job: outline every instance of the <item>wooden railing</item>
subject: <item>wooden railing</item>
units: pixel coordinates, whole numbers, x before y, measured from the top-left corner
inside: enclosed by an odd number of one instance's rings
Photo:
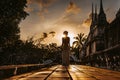
[[[16,75],[19,75],[20,74],[29,72],[40,69],[44,67],[52,66],[54,64],[46,64],[48,65],[40,64],[28,64],[24,65],[12,65],[0,66],[0,80],[6,78]]]

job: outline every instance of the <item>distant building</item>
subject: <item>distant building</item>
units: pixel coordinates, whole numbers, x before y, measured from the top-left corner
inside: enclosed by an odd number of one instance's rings
[[[116,15],[116,18],[111,22],[109,26],[105,28],[105,48],[110,48],[120,44],[120,8]],[[119,47],[119,49],[120,49],[120,48]]]
[[[94,5],[92,3],[92,21],[90,27],[90,31],[88,35],[87,39],[81,51],[81,53],[84,53],[85,54],[84,58],[85,57],[87,58],[86,60],[87,62],[87,59],[89,60],[88,61],[90,60],[90,56],[98,54],[109,53],[109,54],[114,55],[112,58],[113,60],[113,57],[116,57],[117,54],[117,56],[120,60],[120,8],[116,15],[116,18],[110,23],[107,22],[106,15],[104,11],[103,6],[102,0],[100,0],[100,10],[98,15],[97,12],[97,8],[96,4],[94,9]],[[111,53],[108,52],[113,52]]]
[[[106,13],[105,15],[102,3],[102,0],[101,0],[100,5],[100,11],[98,15],[97,12],[97,6],[95,6],[95,11],[94,13],[93,3],[92,6],[92,22],[90,27],[90,31],[87,40],[88,38],[86,45],[86,55],[88,56],[93,54],[98,51],[104,50],[105,48],[104,41],[105,29],[109,24],[106,19]]]

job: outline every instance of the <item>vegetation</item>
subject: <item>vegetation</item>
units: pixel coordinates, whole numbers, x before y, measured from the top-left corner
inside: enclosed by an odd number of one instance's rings
[[[61,63],[61,55],[62,51],[60,46],[59,48],[56,43],[52,43],[48,45],[40,43],[48,36],[48,34],[50,34],[54,37],[56,32],[52,31],[50,33],[43,33],[43,36],[40,38],[35,40],[33,37],[29,38],[25,41],[20,40],[20,30],[19,23],[26,18],[27,15],[28,17],[28,13],[23,10],[28,6],[26,6],[27,0],[1,0],[0,3],[0,65],[6,65],[23,64],[35,64],[42,63],[46,60],[51,60],[55,62],[56,63]],[[86,38],[85,39],[84,34],[79,33],[77,37],[75,37],[76,41],[73,44],[73,51],[75,51],[76,55],[77,56],[78,56],[79,50],[82,46]]]
[[[4,65],[17,64],[31,64],[40,63],[44,61],[42,60],[50,59],[52,58],[54,60],[58,57],[54,54],[56,53],[60,50],[55,43],[53,43],[49,45],[42,45],[41,42],[43,39],[47,37],[47,33],[43,33],[43,38],[41,38],[36,42],[40,42],[35,45],[36,41],[33,40],[33,37],[30,38],[25,41],[20,40],[20,33],[19,22],[20,24],[21,20],[24,20],[28,14],[24,10],[26,6],[27,0],[1,0],[0,3],[0,65]],[[54,33],[53,31],[49,33],[52,34],[54,36],[55,31]]]
[[[0,61],[3,63],[6,63],[4,62],[8,63],[8,59],[12,56],[14,56],[16,51],[18,50],[18,47],[22,44],[18,44],[21,43],[20,36],[20,28],[18,26],[21,21],[21,20],[26,19],[24,18],[28,15],[24,10],[24,9],[26,6],[27,1],[25,0],[1,0],[0,3],[0,58],[1,56],[0,60],[1,59]]]
[[[73,42],[72,48],[73,52],[75,52],[74,56],[75,55],[79,60],[79,57],[80,51],[84,44],[87,38],[87,35],[83,34],[85,33],[81,33],[79,34],[75,37],[73,38],[77,40]]]

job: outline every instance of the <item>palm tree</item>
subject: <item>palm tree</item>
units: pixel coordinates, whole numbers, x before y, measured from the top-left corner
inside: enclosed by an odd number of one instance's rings
[[[79,57],[79,53],[85,42],[87,38],[87,37],[88,36],[83,33],[79,33],[81,34],[77,34],[77,36],[73,38],[77,41],[74,41],[72,46],[74,53],[75,51],[75,55],[78,59]]]
[[[75,43],[77,43],[81,48],[83,46],[85,41],[86,41],[87,35],[83,34],[85,33],[81,33],[79,34],[75,37],[74,38],[76,39]]]

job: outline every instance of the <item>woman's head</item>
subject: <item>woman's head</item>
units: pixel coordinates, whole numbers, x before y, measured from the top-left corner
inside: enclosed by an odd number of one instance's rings
[[[68,31],[64,31],[63,33],[64,35],[68,35]]]
[[[64,31],[63,33],[64,37],[67,37],[68,33],[68,31]]]

